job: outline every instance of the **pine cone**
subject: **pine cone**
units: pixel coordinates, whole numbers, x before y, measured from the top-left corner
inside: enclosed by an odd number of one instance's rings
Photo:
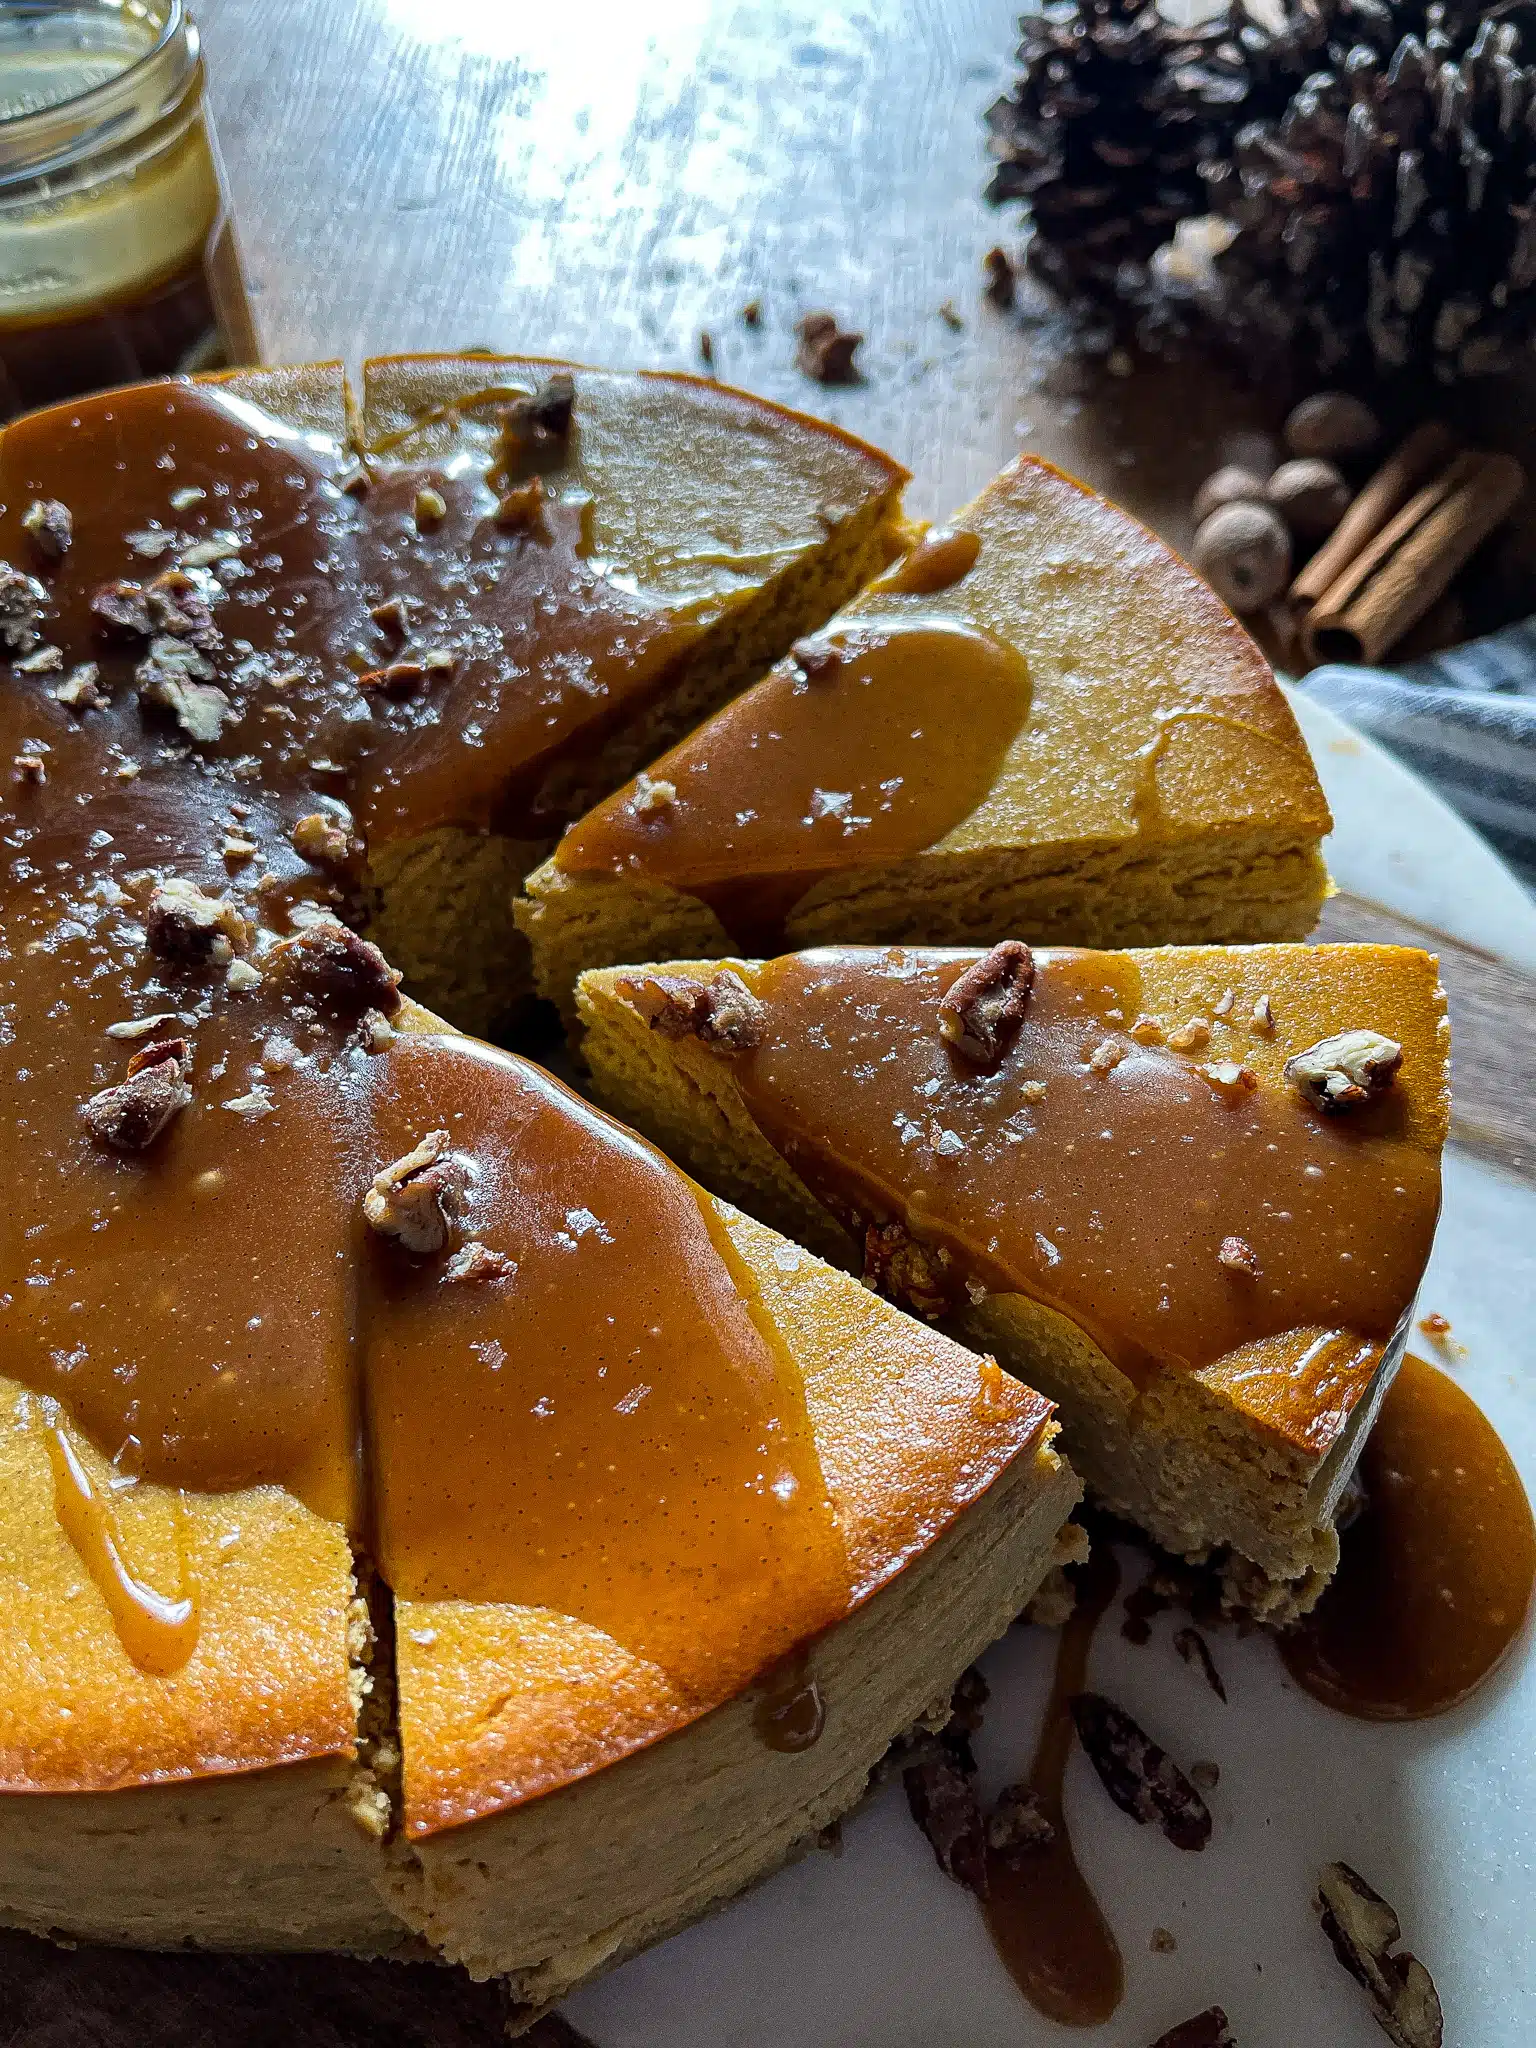
[[[1356,0],[1336,23],[1355,40],[1330,42],[1328,64],[1303,80],[1279,117],[1244,125],[1226,162],[1212,158],[1204,168],[1212,203],[1239,231],[1216,265],[1221,329],[1251,351],[1268,347],[1294,352],[1331,379],[1365,373],[1431,373],[1442,383],[1506,368],[1529,349],[1536,332],[1536,64],[1536,29],[1525,21],[1442,7],[1412,8]]]
[[[1228,157],[1240,125],[1279,111],[1327,37],[1323,16],[1310,6],[1275,37],[1236,6],[1196,29],[1174,27],[1150,0],[1054,0],[1042,12],[1021,17],[1020,78],[1013,93],[990,108],[991,150],[999,162],[986,194],[995,204],[1019,197],[1029,200],[1034,226],[1029,263],[1072,301],[1137,297],[1146,287],[1148,260],[1182,219],[1209,211],[1201,164]]]

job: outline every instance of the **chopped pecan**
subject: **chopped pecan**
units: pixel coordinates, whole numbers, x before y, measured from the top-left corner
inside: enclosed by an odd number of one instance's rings
[[[1387,1091],[1402,1062],[1402,1046],[1375,1030],[1360,1029],[1333,1035],[1290,1057],[1284,1065],[1284,1075],[1314,1108],[1327,1113],[1339,1113],[1371,1101]]]
[[[36,647],[41,637],[37,629],[48,599],[48,592],[36,579],[18,570],[8,562],[0,561],[0,642],[9,652],[26,654]]]
[[[109,632],[130,637],[149,637],[152,630],[145,587],[137,581],[118,580],[98,585],[88,601],[91,613]]]
[[[1247,1241],[1233,1234],[1222,1239],[1217,1255],[1218,1263],[1225,1269],[1237,1275],[1250,1279],[1258,1277],[1260,1269],[1257,1256]]]
[[[82,715],[89,710],[105,708],[111,700],[101,684],[99,666],[93,662],[85,662],[77,665],[68,676],[49,692],[53,699],[69,709]]]
[[[501,416],[505,433],[514,437],[543,436],[560,440],[568,435],[572,421],[575,397],[574,379],[568,371],[556,371],[540,383],[532,395],[519,398],[504,408]]]
[[[1225,2011],[1219,2006],[1212,2006],[1169,2029],[1151,2044],[1151,2048],[1237,2048]]]
[[[864,338],[860,333],[842,330],[835,316],[825,311],[815,311],[805,315],[798,324],[797,366],[807,375],[824,384],[849,384],[859,379],[854,357]]]
[[[506,529],[527,531],[542,526],[546,494],[542,475],[536,474],[524,482],[509,488],[500,498],[494,514],[495,524]]]
[[[390,696],[406,696],[419,689],[428,678],[425,663],[414,660],[403,660],[391,663],[383,667],[365,671],[357,677],[357,685],[362,690]]]
[[[960,975],[940,1002],[938,1014],[940,1035],[968,1062],[986,1072],[995,1072],[1019,1034],[1033,984],[1035,968],[1032,950],[1021,941],[1008,940],[993,947]]]
[[[1186,1663],[1200,1670],[1210,1688],[1224,1704],[1227,1700],[1226,1690],[1204,1637],[1192,1626],[1183,1626],[1176,1632],[1173,1639],[1174,1647]]]
[[[291,830],[290,838],[295,851],[305,860],[317,865],[333,865],[345,862],[350,854],[352,843],[350,831],[335,816],[317,812],[301,817]]]
[[[1129,1714],[1101,1695],[1083,1692],[1068,1702],[1080,1741],[1114,1804],[1139,1822],[1156,1821],[1172,1844],[1189,1852],[1202,1850],[1209,1840],[1212,1826],[1210,1812],[1185,1775]]]
[[[924,1245],[902,1224],[894,1221],[865,1227],[863,1284],[931,1320],[945,1313],[951,1305],[951,1285],[946,1271],[948,1260],[943,1248]]]
[[[472,1239],[453,1254],[446,1264],[442,1278],[444,1284],[482,1284],[509,1277],[517,1271],[517,1263],[507,1255],[486,1245],[480,1239]]]
[[[325,917],[311,923],[274,947],[266,960],[267,973],[285,993],[311,1003],[333,1018],[357,1018],[372,1009],[391,1017],[400,1005],[400,972],[391,967],[379,948],[334,918]]]
[[[635,778],[634,793],[630,801],[630,808],[637,815],[643,817],[658,816],[673,809],[678,799],[676,784],[664,778],[654,778],[643,772]]]
[[[469,1176],[465,1162],[452,1152],[448,1131],[436,1130],[427,1134],[411,1151],[378,1172],[363,1201],[365,1223],[378,1234],[395,1240],[412,1253],[427,1255],[441,1250],[447,1244],[453,1222],[465,1212]]]
[[[446,517],[447,503],[442,493],[432,486],[423,486],[416,492],[413,509],[415,523],[419,530],[436,526]]]
[[[95,1093],[82,1107],[81,1113],[94,1139],[122,1153],[145,1151],[192,1098],[186,1075],[189,1062],[187,1040],[177,1037],[143,1047],[129,1062],[125,1081]]]
[[[903,1770],[903,1780],[911,1813],[932,1848],[938,1865],[946,1875],[982,1899],[988,1895],[985,1829],[977,1792],[975,1764],[965,1737],[947,1734]]]
[[[60,561],[73,542],[73,520],[69,507],[57,499],[34,499],[23,516],[22,525],[31,537],[39,553],[47,560],[54,562]]]
[[[214,673],[204,654],[192,642],[162,634],[152,640],[147,656],[134,669],[141,701],[169,710],[181,730],[198,743],[215,743],[235,708],[226,693],[209,680]]]
[[[164,571],[154,578],[145,589],[145,605],[152,632],[177,639],[185,639],[206,650],[219,646],[221,637],[202,586],[181,568]]]
[[[1377,2023],[1398,2048],[1442,2048],[1443,2022],[1438,1993],[1428,1972],[1411,1953],[1391,1953],[1401,1938],[1401,1925],[1393,1908],[1348,1865],[1335,1861],[1321,1869],[1316,1903],[1323,1928],[1339,1961],[1369,1994]]]
[[[370,607],[369,614],[374,623],[396,647],[403,645],[409,635],[410,600],[396,594]]]
[[[840,663],[840,655],[836,648],[825,642],[810,638],[802,638],[792,643],[789,656],[810,682],[825,682],[831,680]]]
[[[188,962],[210,961],[226,966],[237,952],[244,952],[250,941],[252,927],[230,900],[210,896],[186,878],[172,876],[157,884],[151,896],[144,920],[149,948],[161,957]]]
[[[1013,1784],[1003,1788],[987,1821],[986,1837],[989,1848],[1009,1862],[1015,1862],[1050,1847],[1056,1840],[1057,1830],[1044,1811],[1036,1792],[1025,1784]]]
[[[63,669],[64,659],[62,649],[51,643],[40,644],[32,653],[20,657],[13,663],[14,673],[21,675],[38,675],[58,672]]]
[[[624,983],[625,993],[661,999],[649,1018],[650,1028],[675,1041],[692,1036],[705,1045],[729,1054],[751,1050],[762,1042],[765,1021],[763,1008],[739,975],[729,968],[720,970],[707,984],[685,976],[657,976],[640,983]]]

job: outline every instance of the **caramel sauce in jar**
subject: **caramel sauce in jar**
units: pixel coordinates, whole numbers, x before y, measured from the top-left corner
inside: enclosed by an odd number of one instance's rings
[[[0,19],[0,416],[75,394],[159,374],[256,361],[256,344],[204,95],[199,39],[179,0],[75,0],[51,10],[11,8]]]
[[[1410,1353],[1386,1397],[1358,1465],[1366,1504],[1341,1534],[1341,1564],[1318,1604],[1297,1626],[1277,1639],[1288,1673],[1312,1696],[1352,1717],[1374,1720],[1421,1719],[1447,1712],[1471,1695],[1497,1669],[1524,1627],[1536,1571],[1536,1531],[1522,1482],[1505,1447],[1480,1409],[1449,1375]]]
[[[1315,1382],[1389,1339],[1417,1285],[1439,1205],[1436,1164],[1390,1142],[1402,1110],[1389,1096],[1353,1120],[1318,1115],[1290,1087],[1266,1083],[1240,1093],[1210,1079],[1205,1058],[1139,1042],[1126,1029],[1140,1009],[1140,973],[1130,957],[1060,950],[1037,953],[1034,985],[1019,1037],[996,1073],[982,1073],[951,1049],[938,1028],[939,1000],[976,955],[932,949],[825,948],[769,961],[753,983],[766,1015],[764,1041],[734,1068],[758,1126],[809,1186],[855,1224],[897,1222],[949,1256],[953,1291],[968,1277],[996,1292],[1024,1294],[1071,1317],[1139,1384],[1157,1368],[1194,1369],[1281,1333],[1300,1333]],[[1218,1257],[1224,1240],[1240,1226],[1255,1259],[1257,1275],[1233,1274]],[[1389,1210],[1398,1226],[1364,1241],[1354,1219]]]
[[[1119,1946],[1075,1857],[1065,1816],[1064,1779],[1075,1738],[1069,1700],[1084,1689],[1092,1635],[1118,1589],[1120,1573],[1112,1548],[1098,1545],[1076,1580],[1077,1604],[1059,1636],[1052,1685],[1027,1782],[1055,1833],[1049,1844],[1012,1857],[989,1848],[984,1915],[998,1953],[1021,1990],[1036,2009],[1064,2025],[1087,2026],[1107,2022],[1120,2004],[1125,1984]]]
[[[704,898],[743,948],[771,950],[790,907],[823,875],[910,857],[941,839],[982,801],[1029,710],[1029,674],[1023,655],[988,633],[937,613],[836,626],[800,645],[798,653],[658,761],[640,781],[610,797],[561,839],[555,862],[565,872],[630,874],[661,881]]]

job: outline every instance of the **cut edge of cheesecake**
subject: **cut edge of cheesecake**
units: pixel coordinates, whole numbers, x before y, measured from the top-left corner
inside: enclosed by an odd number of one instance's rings
[[[1119,946],[1299,939],[1310,931],[1330,886],[1318,846],[1332,821],[1299,728],[1262,652],[1203,580],[1140,522],[1040,458],[1022,455],[950,522],[982,539],[976,563],[956,585],[924,598],[873,584],[848,605],[827,630],[938,613],[993,633],[1026,656],[1032,679],[1032,708],[983,801],[936,843],[906,860],[849,867],[814,881],[786,918],[783,950],[833,943],[985,944],[1004,931],[1038,943]],[[516,917],[533,948],[539,992],[570,1016],[575,977],[582,969],[647,959],[706,957],[738,949],[704,900],[651,875],[569,872],[552,857],[530,875]]]
[[[493,408],[558,371],[575,376],[577,420],[595,390],[615,409],[624,393],[659,412],[682,399],[706,418],[727,412],[742,432],[773,441],[773,490],[800,494],[821,539],[730,604],[668,676],[662,694],[638,706],[580,758],[568,803],[577,813],[612,790],[760,676],[803,634],[817,629],[911,541],[899,499],[909,474],[887,454],[831,425],[729,386],[681,373],[604,371],[553,357],[421,355],[377,358],[364,362],[360,392],[351,400],[353,446],[364,460],[403,456],[431,460],[478,451],[488,464],[497,429]],[[468,1029],[487,1034],[506,1022],[533,991],[531,961],[510,909],[532,869],[549,851],[551,834],[478,831],[443,823],[424,832],[370,847],[367,889],[371,931],[418,997]]]
[[[1395,1338],[1352,1373],[1303,1399],[1277,1352],[1275,1371],[1242,1352],[1189,1372],[1159,1371],[1141,1392],[1067,1315],[1020,1294],[993,1294],[955,1313],[944,1325],[1058,1403],[1066,1449],[1093,1495],[1145,1528],[1164,1549],[1195,1558],[1230,1552],[1225,1581],[1232,1604],[1261,1618],[1283,1622],[1312,1606],[1338,1561],[1333,1513],[1366,1433],[1400,1359],[1411,1302]],[[577,985],[583,1047],[597,1097],[660,1144],[703,1182],[839,1265],[859,1271],[864,1251],[761,1132],[726,1059],[691,1038],[670,1039],[653,1030],[629,987],[657,974],[707,981],[728,965],[750,984],[762,963],[716,959],[587,972]],[[1137,950],[1146,1007],[1176,1017],[1210,1011],[1234,987],[1236,1009],[1272,994],[1281,1026],[1245,1048],[1244,1061],[1277,1079],[1287,1053],[1361,1020],[1347,1002],[1330,1007],[1329,976],[1374,990],[1369,1015],[1405,1046],[1402,1088],[1412,1142],[1438,1155],[1448,1125],[1448,1020],[1434,960],[1417,950],[1375,946],[1257,946]]]

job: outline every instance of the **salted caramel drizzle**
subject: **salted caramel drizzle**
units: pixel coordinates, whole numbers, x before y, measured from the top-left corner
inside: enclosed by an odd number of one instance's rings
[[[1110,1544],[1097,1545],[1077,1580],[1075,1609],[1059,1633],[1051,1688],[1026,1781],[1054,1835],[1047,1845],[1011,1855],[988,1849],[988,1896],[982,1908],[994,1945],[1016,1983],[1035,2008],[1063,2025],[1084,2026],[1107,2022],[1121,2002],[1124,1987],[1123,1964],[1116,1939],[1076,1859],[1065,1813],[1064,1780],[1074,1740],[1069,1701],[1084,1689],[1092,1638],[1119,1585],[1120,1571]]]
[[[367,490],[349,494],[344,451],[216,390],[177,386],[113,394],[15,424],[0,440],[0,555],[43,587],[31,624],[18,624],[0,697],[0,759],[42,762],[8,785],[4,819],[0,1159],[8,1195],[0,1256],[0,1336],[7,1374],[60,1405],[121,1475],[204,1492],[275,1483],[377,1547],[402,1594],[548,1605],[611,1631],[698,1701],[721,1697],[843,1611],[848,1575],[794,1369],[715,1208],[659,1155],[524,1062],[454,1041],[405,1038],[285,982],[277,964],[302,912],[351,908],[352,866],[304,860],[291,842],[401,831],[484,818],[523,769],[525,790],[583,720],[599,721],[696,637],[697,617],[618,588],[588,554],[586,510],[551,482],[532,524],[498,525],[492,488],[464,467],[375,467]],[[133,1576],[99,1495],[54,1441],[60,1515],[134,1660],[169,1672],[196,1641],[197,1588],[164,1598]],[[197,650],[222,701],[216,736],[193,740],[171,707],[138,701],[146,637],[113,631],[91,605],[104,584],[144,585],[181,561],[207,616],[168,651]],[[379,1170],[439,1128],[474,1162],[469,1209],[443,1256],[423,1262],[362,1234],[361,1203]],[[83,1103],[123,1080],[135,1049],[168,1034],[182,1040],[192,1099],[144,1152],[113,1152],[81,1120]],[[155,949],[154,889],[175,875],[241,913],[221,953]],[[22,519],[39,496],[71,507],[74,535],[61,559],[42,562]],[[507,1254],[493,1278],[449,1280],[447,1256],[473,1238]],[[84,661],[97,665],[89,705],[51,694]],[[418,521],[417,497],[430,483],[443,515]]]
[[[822,876],[911,857],[942,838],[982,802],[1028,713],[1028,665],[1014,647],[969,624],[934,611],[831,627],[655,764],[647,777],[603,802],[560,841],[555,861],[564,872],[627,874],[668,883],[709,901],[738,943],[770,941],[793,905]]]
[[[1359,1469],[1364,1505],[1341,1533],[1341,1565],[1315,1609],[1277,1642],[1286,1670],[1309,1694],[1351,1717],[1374,1720],[1421,1719],[1444,1713],[1468,1698],[1495,1672],[1524,1628],[1536,1572],[1536,1527],[1517,1469],[1487,1418],[1451,1376],[1411,1354],[1405,1358],[1363,1450]]]
[[[1403,1111],[1390,1096],[1353,1120],[1322,1118],[1283,1084],[1224,1085],[1207,1046],[1182,1054],[1130,1035],[1142,1004],[1139,969],[1126,955],[1042,951],[1022,1030],[996,1074],[979,1072],[938,1031],[940,998],[977,955],[936,950],[846,948],[787,955],[761,968],[753,985],[766,1017],[762,1043],[733,1066],[756,1122],[806,1182],[859,1229],[895,1223],[938,1256],[929,1273],[940,1291],[963,1301],[962,1283],[1028,1296],[1073,1318],[1139,1384],[1158,1368],[1189,1370],[1238,1353],[1262,1371],[1264,1340],[1284,1334],[1305,1356],[1306,1400],[1334,1376],[1355,1380],[1396,1326],[1421,1272],[1439,1203],[1435,1164],[1394,1141]],[[1254,1271],[1234,1271],[1220,1253],[1235,1232],[1251,1252]],[[1359,1227],[1370,1216],[1390,1219],[1375,1231]]]
[[[60,1525],[107,1606],[117,1637],[134,1664],[150,1675],[169,1678],[182,1668],[194,1655],[201,1628],[200,1602],[195,1585],[189,1585],[183,1526],[178,1502],[177,1527],[183,1585],[189,1588],[173,1598],[160,1593],[137,1576],[126,1561],[125,1546],[117,1516],[92,1481],[64,1424],[56,1419],[42,1426],[54,1479],[56,1511]]]

